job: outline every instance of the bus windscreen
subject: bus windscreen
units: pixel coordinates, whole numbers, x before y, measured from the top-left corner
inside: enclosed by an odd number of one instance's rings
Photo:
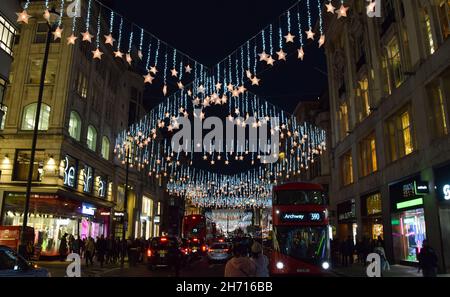
[[[274,193],[274,199],[273,203],[276,205],[308,205],[306,204],[322,205],[326,204],[325,194],[321,191],[299,190],[284,190],[282,191],[278,191]]]

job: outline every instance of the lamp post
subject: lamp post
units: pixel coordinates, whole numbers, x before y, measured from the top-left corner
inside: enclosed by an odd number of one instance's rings
[[[39,90],[36,111],[34,127],[34,131],[33,135],[29,169],[26,190],[26,197],[24,211],[24,217],[22,226],[22,230],[20,238],[20,242],[18,252],[22,255],[26,255],[26,250],[25,233],[28,222],[28,217],[32,183],[37,140],[39,129],[40,116],[43,98],[43,94],[47,69],[48,60],[52,34],[55,28],[58,24],[56,21],[60,16],[53,7],[50,12],[50,18],[48,23],[48,30],[46,40],[45,51],[42,66]]]
[[[126,234],[128,222],[127,206],[128,202],[128,190],[129,184],[128,186],[129,180],[129,171],[130,161],[129,163],[130,155],[130,151],[131,143],[132,142],[128,141],[125,147],[126,151],[126,175],[125,182],[124,203],[124,219],[123,223],[122,242],[125,243],[126,238]],[[121,268],[124,268],[124,257],[125,256],[121,257]],[[123,248],[127,247],[124,244]]]

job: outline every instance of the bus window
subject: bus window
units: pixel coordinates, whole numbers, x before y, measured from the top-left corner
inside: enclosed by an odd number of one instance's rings
[[[274,205],[302,205],[309,204],[322,205],[326,204],[325,197],[324,193],[320,191],[315,191],[293,190],[286,190],[282,191],[278,191],[274,193]]]

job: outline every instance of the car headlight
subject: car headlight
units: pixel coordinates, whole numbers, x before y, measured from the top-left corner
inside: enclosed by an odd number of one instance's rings
[[[284,267],[284,263],[280,262],[278,262],[277,261],[276,266],[279,270],[282,270]]]
[[[322,267],[323,269],[328,270],[330,268],[330,264],[326,261],[322,263]]]

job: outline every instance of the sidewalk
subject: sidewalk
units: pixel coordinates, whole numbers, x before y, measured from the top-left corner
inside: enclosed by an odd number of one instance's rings
[[[102,269],[99,263],[96,263],[92,266],[91,264],[88,268],[83,261],[81,264],[81,277],[101,277],[105,274],[108,274],[121,269],[120,263],[116,264],[105,264]],[[54,261],[40,261],[35,263],[40,267],[45,268],[51,273],[52,277],[66,277],[66,270],[70,262]],[[129,263],[125,262],[124,269],[130,269]]]
[[[383,271],[383,277],[422,277],[422,273],[418,272],[418,268],[414,267],[407,266],[401,265],[391,265],[390,271]],[[332,269],[332,272],[340,276],[347,277],[367,277],[366,271],[366,267],[361,264],[353,264],[352,266],[346,267],[337,266]],[[438,277],[450,277],[450,274],[441,274],[443,275],[438,275]]]

